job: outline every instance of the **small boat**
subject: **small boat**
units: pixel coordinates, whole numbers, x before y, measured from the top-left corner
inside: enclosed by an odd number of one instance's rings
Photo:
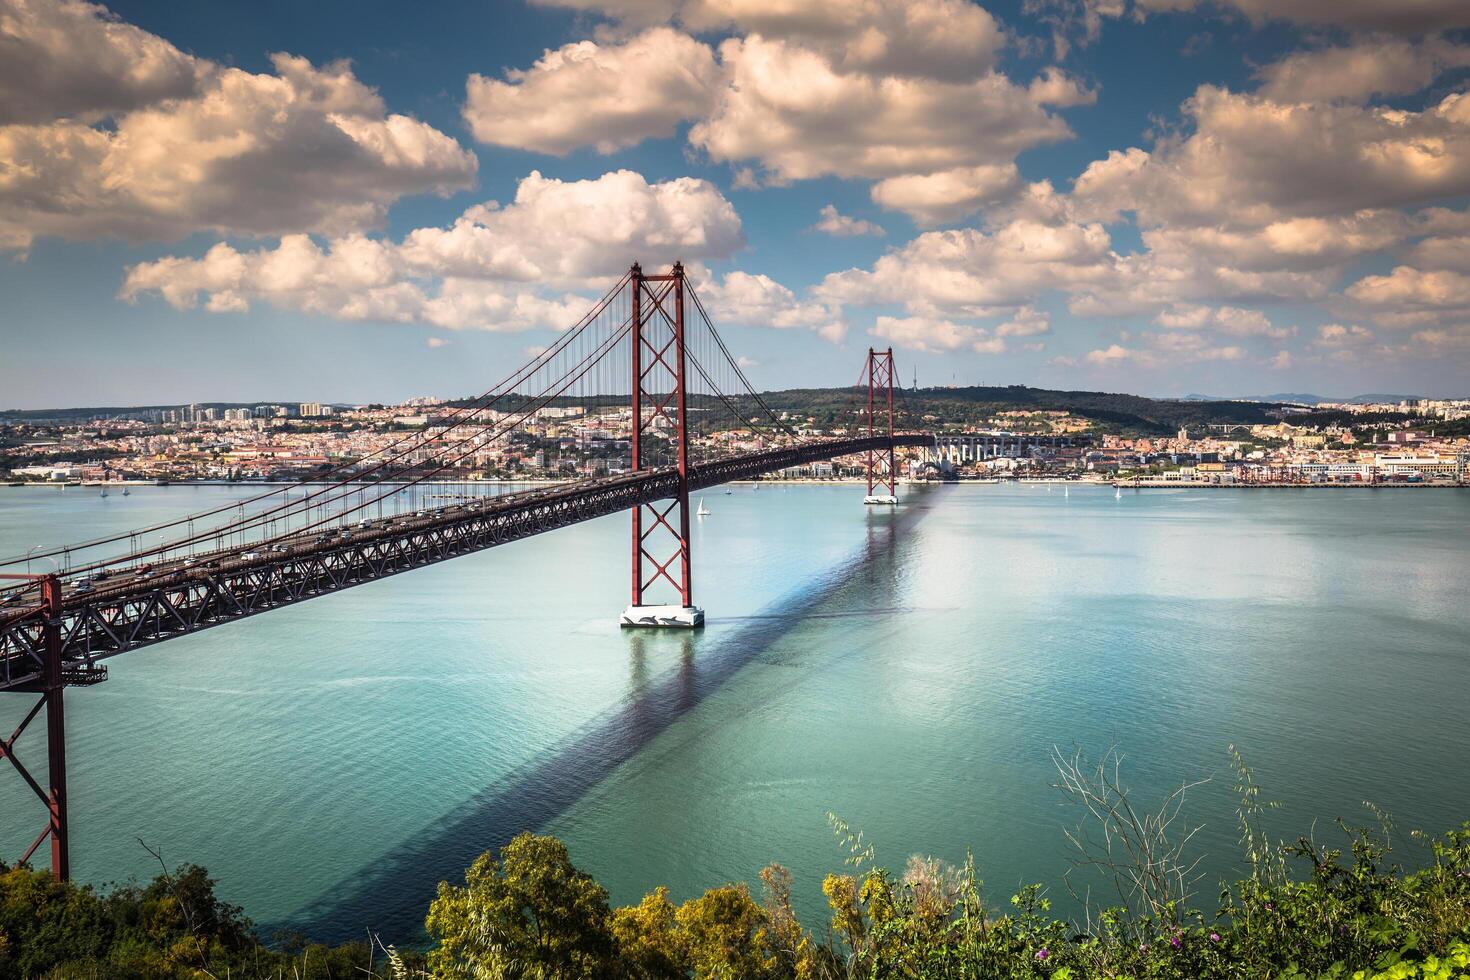
[[[1115,499],[1121,499],[1122,495],[1121,492],[1121,488],[1115,486]]]
[[[100,497],[104,498],[108,497],[108,493],[105,487],[100,490]]]
[[[121,495],[125,497],[130,495],[130,490],[125,487]]]
[[[727,495],[731,495],[734,491],[730,488],[726,488],[724,492]]]
[[[705,506],[703,499],[701,497],[696,513],[696,517],[702,517],[709,516],[710,512]]]
[[[1064,486],[1064,497],[1069,497],[1069,488],[1068,486]]]

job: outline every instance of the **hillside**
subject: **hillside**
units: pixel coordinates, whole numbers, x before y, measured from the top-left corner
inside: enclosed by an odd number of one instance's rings
[[[979,424],[1006,410],[1061,411],[1096,422],[1102,430],[1139,434],[1172,434],[1182,426],[1228,423],[1272,423],[1278,420],[1284,408],[1279,403],[1153,399],[1137,395],[1092,391],[1049,390],[1016,385],[1003,387],[928,388],[902,391],[899,399],[911,416],[933,415],[941,423]],[[849,411],[855,394],[852,388],[835,389],[793,389],[768,393],[764,397],[773,408],[814,417],[820,423]]]

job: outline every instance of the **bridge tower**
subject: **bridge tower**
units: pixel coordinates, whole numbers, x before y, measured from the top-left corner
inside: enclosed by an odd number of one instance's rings
[[[867,494],[864,501],[866,505],[897,505],[896,486],[897,472],[894,453],[893,430],[894,413],[893,408],[894,365],[892,347],[881,352],[870,347],[867,360],[868,397],[867,412],[868,437],[881,436],[885,430],[888,438],[886,450],[869,449],[867,453]]]
[[[668,275],[645,275],[636,262],[630,270],[632,391],[631,470],[650,469],[648,457],[656,442],[672,443],[676,480],[672,497],[635,507],[632,511],[631,560],[631,602],[619,620],[623,627],[702,627],[705,613],[693,604],[690,541],[689,476],[685,327],[685,279],[682,263],[676,263]],[[677,592],[678,603],[648,603],[649,591],[662,583]],[[677,579],[670,569],[677,564]]]

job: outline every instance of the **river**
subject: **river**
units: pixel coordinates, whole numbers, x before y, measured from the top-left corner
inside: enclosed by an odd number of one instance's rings
[[[796,873],[800,908],[816,913],[821,876],[843,862],[826,815],[834,810],[874,842],[880,863],[900,867],[913,852],[959,861],[971,849],[992,900],[1003,904],[1018,883],[1043,881],[1065,909],[1069,851],[1062,833],[1078,816],[1053,787],[1052,749],[1124,752],[1124,775],[1139,800],[1156,799],[1183,779],[1214,777],[1189,795],[1184,816],[1201,830],[1204,904],[1239,863],[1227,744],[1236,743],[1279,810],[1272,819],[1279,833],[1329,835],[1332,816],[1368,823],[1365,799],[1389,808],[1401,827],[1440,832],[1470,817],[1470,575],[1470,492],[1145,490],[978,485],[904,488],[898,513],[861,506],[862,488],[842,485],[741,486],[711,493],[693,534],[695,593],[709,620],[698,634],[623,632],[615,620],[627,600],[628,516],[619,514],[114,658],[107,683],[67,695],[74,874],[98,884],[157,871],[141,840],[171,863],[200,862],[257,922],[339,940],[379,927],[388,938],[412,936],[437,882],[522,828],[557,834],[622,903],[664,883],[678,900],[778,861]],[[0,554],[124,529],[243,497],[242,488],[175,486],[100,497],[91,489],[0,488]],[[0,856],[12,860],[42,825],[39,805],[12,773],[0,779]],[[0,722],[9,731],[27,699],[3,695]],[[41,764],[44,738],[22,738],[21,757]]]

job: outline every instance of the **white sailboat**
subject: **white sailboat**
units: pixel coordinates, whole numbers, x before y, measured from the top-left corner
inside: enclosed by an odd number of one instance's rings
[[[130,495],[130,491],[128,488],[124,488],[122,495],[125,497]]]
[[[702,517],[709,516],[710,512],[705,506],[703,498],[700,499],[696,513],[696,517]]]
[[[1121,499],[1122,495],[1121,492],[1121,488],[1115,486],[1115,499]]]
[[[105,498],[109,495],[105,487],[100,490],[100,497]]]

